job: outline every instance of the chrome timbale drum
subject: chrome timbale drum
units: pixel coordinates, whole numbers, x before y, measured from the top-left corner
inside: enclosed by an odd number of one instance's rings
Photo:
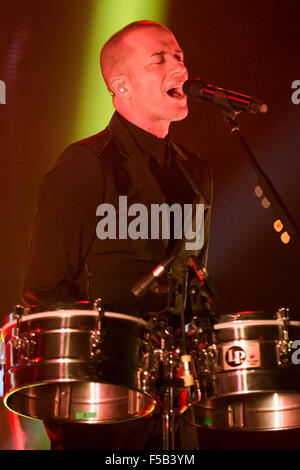
[[[148,340],[147,323],[140,318],[113,312],[105,312],[100,323],[98,310],[66,310],[68,309],[23,315],[18,320],[10,318],[2,327],[2,338],[5,342],[4,402],[9,409],[25,416],[45,420],[53,420],[82,423],[111,423],[132,420],[149,414],[156,407],[152,392],[152,379],[149,362],[150,346]]]
[[[195,407],[197,425],[218,429],[230,429],[251,431],[266,430],[279,430],[300,427],[300,364],[298,366],[300,355],[294,347],[300,348],[300,318],[292,314],[286,309],[281,309],[274,314],[259,312],[242,312],[232,315],[223,315],[214,326],[212,334],[195,328],[188,334],[201,386],[202,399]]]

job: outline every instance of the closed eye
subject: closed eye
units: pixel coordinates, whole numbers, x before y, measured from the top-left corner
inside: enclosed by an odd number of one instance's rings
[[[163,52],[157,53],[152,56],[155,57],[156,60],[152,63],[155,64],[163,64],[165,61],[165,54]]]
[[[157,59],[153,62],[152,63],[153,65],[157,65],[165,63],[166,61],[165,57],[167,53],[163,51],[155,53],[150,57]],[[175,53],[174,56],[179,62],[183,64],[184,62],[184,58],[182,52],[183,51],[179,51]]]

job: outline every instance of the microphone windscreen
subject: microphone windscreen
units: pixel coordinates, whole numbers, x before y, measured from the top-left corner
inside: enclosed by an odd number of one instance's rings
[[[191,79],[186,81],[183,85],[183,90],[184,94],[194,99],[201,99],[201,93],[202,87],[204,87],[206,83],[200,79],[196,78],[197,79]]]

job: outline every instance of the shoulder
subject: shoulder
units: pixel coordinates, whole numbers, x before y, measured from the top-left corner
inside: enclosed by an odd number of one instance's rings
[[[72,161],[73,157],[74,161],[87,158],[86,159],[92,162],[99,158],[103,150],[110,141],[111,137],[107,127],[106,129],[98,133],[81,140],[75,142],[68,146],[62,153],[56,162],[59,163],[62,161]]]
[[[100,157],[103,150],[110,141],[110,135],[107,129],[104,129],[103,131],[84,139],[74,142],[64,149],[57,159],[49,172],[44,176],[48,179],[53,175],[64,174],[68,177],[76,176],[81,179],[87,176],[96,176],[99,172],[101,168],[100,161]]]
[[[103,185],[104,178],[100,155],[103,148],[110,139],[109,135],[106,129],[104,131],[82,140],[73,143],[64,149],[47,173],[43,177],[39,187],[39,195],[43,200],[49,192],[66,196],[68,194],[72,195],[77,194],[99,194]]]
[[[69,148],[74,148],[78,150],[80,149],[82,150],[84,149],[94,153],[99,157],[104,149],[111,140],[111,135],[109,131],[108,127],[102,131],[87,138],[78,141],[72,144]]]

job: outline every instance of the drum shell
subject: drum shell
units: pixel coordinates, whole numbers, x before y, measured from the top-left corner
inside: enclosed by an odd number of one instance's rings
[[[78,422],[77,416],[83,416],[80,422],[112,422],[133,419],[149,412],[154,406],[153,390],[154,384],[149,368],[151,354],[145,322],[120,314],[106,313],[102,319],[100,330],[98,312],[94,311],[81,313],[62,311],[55,313],[51,312],[23,317],[18,330],[16,322],[9,329],[4,327],[5,335],[6,360],[4,377],[6,401],[8,406],[23,414],[40,419],[55,419]],[[57,414],[57,400],[61,401],[66,394],[77,398],[79,404],[75,404],[72,417],[69,411]],[[127,404],[133,400],[137,409],[132,413],[126,410],[111,416],[109,410],[119,398]],[[44,414],[43,409],[49,399],[53,403]],[[21,338],[21,346],[16,348],[16,337]],[[84,416],[91,416],[96,419],[85,420]],[[110,404],[103,404],[102,395]],[[85,410],[78,413],[76,409]],[[60,404],[61,409],[65,407]]]
[[[232,328],[221,329],[215,330],[215,339],[217,347],[217,364],[216,368],[218,377],[215,384],[214,393],[217,397],[223,396],[244,393],[272,391],[272,392],[283,391],[300,391],[300,368],[293,364],[291,360],[291,354],[289,354],[288,362],[284,363],[280,360],[280,344],[283,327],[282,323],[278,322],[278,325],[268,324],[269,320],[262,319],[263,324],[248,326],[245,324],[236,325]],[[230,366],[226,360],[226,354],[231,349],[229,348],[240,347],[247,352],[247,356],[252,350],[256,356],[251,363],[244,363]],[[300,337],[300,327],[289,325],[289,341],[294,342],[292,341]]]
[[[272,430],[292,428],[300,426],[300,367],[292,362],[292,343],[300,338],[300,322],[294,317],[289,322],[279,318],[275,315],[258,312],[253,312],[248,315],[237,315],[233,318],[228,316],[215,324],[212,339],[204,347],[205,352],[212,352],[211,359],[206,361],[206,370],[200,360],[197,363],[198,351],[194,355],[201,386],[202,398],[196,409],[197,420],[207,426],[219,429]]]

